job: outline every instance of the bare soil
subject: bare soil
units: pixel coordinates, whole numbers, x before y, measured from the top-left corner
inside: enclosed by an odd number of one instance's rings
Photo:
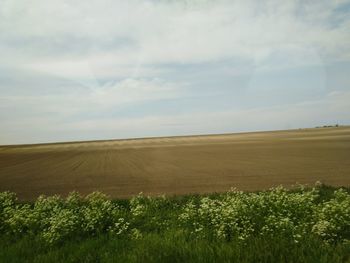
[[[198,136],[172,137],[103,141],[11,146],[0,146],[0,191],[10,190],[16,192],[21,200],[31,200],[42,194],[50,195],[55,194],[65,195],[74,190],[86,194],[96,190],[104,192],[115,198],[126,198],[142,192],[148,195],[202,193],[226,191],[233,187],[242,190],[261,190],[280,185],[289,187],[297,183],[306,184],[313,184],[317,181],[336,186],[350,186],[350,127],[337,127],[265,132],[261,132]]]

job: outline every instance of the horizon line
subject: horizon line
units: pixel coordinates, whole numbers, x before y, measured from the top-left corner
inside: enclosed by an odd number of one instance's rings
[[[28,143],[12,144],[8,144],[0,145],[0,147],[4,147],[8,148],[15,147],[19,147],[42,146],[48,145],[65,144],[70,144],[87,143],[100,142],[121,141],[142,140],[162,138],[171,138],[194,137],[201,137],[212,136],[231,135],[239,134],[256,133],[275,132],[290,131],[294,131],[306,129],[313,129],[330,128],[349,127],[350,124],[346,124],[342,125],[338,124],[332,125],[324,125],[312,127],[297,128],[287,129],[265,130],[258,130],[246,131],[236,132],[214,133],[193,134],[179,135],[175,135],[153,136],[140,137],[122,138],[107,139],[87,140],[65,141],[60,141],[36,143]]]

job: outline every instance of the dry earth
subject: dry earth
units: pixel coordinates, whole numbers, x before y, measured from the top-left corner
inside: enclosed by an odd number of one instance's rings
[[[41,194],[66,194],[71,191],[76,190],[85,194],[95,190],[100,190],[114,197],[125,198],[141,192],[152,195],[163,194],[181,194],[225,191],[233,187],[243,190],[259,190],[282,184],[288,187],[296,183],[311,184],[318,181],[337,186],[343,185],[350,186],[350,127],[340,127],[336,128],[321,128],[266,132],[243,133],[222,135],[176,137],[65,143],[15,146],[0,146],[0,191],[8,190],[16,192],[21,199],[30,200]]]

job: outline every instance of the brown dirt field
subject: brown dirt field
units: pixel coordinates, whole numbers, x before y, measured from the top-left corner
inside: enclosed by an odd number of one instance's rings
[[[287,187],[296,183],[312,184],[317,181],[336,186],[350,186],[350,127],[306,129],[265,132],[244,133],[220,135],[156,138],[85,142],[13,146],[0,146],[0,191],[8,190],[16,192],[22,200],[31,200],[41,194],[66,194],[71,191],[76,190],[84,194],[97,190],[102,191],[116,198],[125,198],[142,192],[149,195],[166,194],[182,194],[226,191],[233,187],[243,190],[261,190],[282,184]]]

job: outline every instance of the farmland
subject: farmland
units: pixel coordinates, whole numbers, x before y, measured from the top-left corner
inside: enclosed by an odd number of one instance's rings
[[[86,195],[96,190],[104,192],[114,198],[127,198],[142,192],[147,195],[203,193],[228,191],[231,187],[247,191],[263,190],[281,184],[288,187],[296,183],[309,184],[319,181],[333,186],[350,185],[350,127],[336,127],[279,131],[198,136],[166,137],[139,139],[81,142],[30,145],[0,146],[0,191],[15,191],[19,198],[25,200],[33,200],[41,194],[51,195],[56,194],[65,195],[74,190]]]
[[[297,262],[350,262],[350,127],[328,127],[323,128],[216,135],[64,143],[8,146],[0,146],[0,262]],[[296,183],[306,184],[310,187],[298,186],[294,187]]]

